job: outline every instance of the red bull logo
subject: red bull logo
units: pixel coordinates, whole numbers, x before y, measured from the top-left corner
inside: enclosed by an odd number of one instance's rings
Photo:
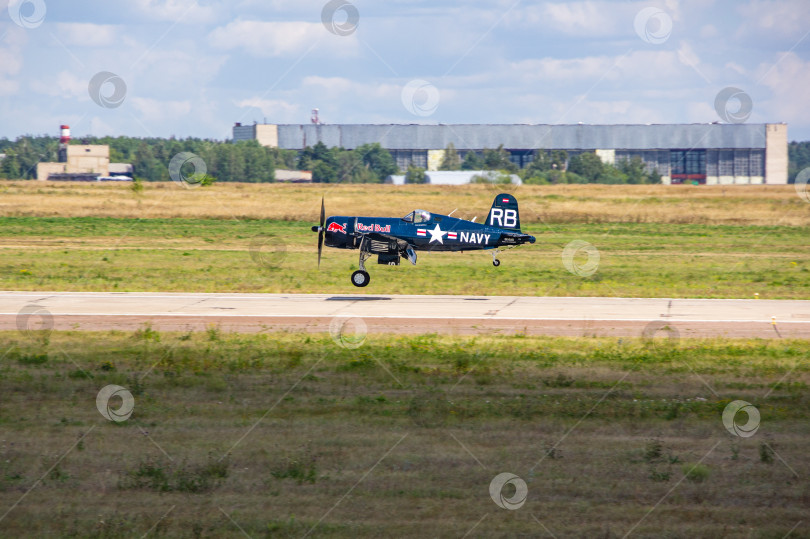
[[[374,232],[391,233],[391,228],[389,224],[384,226],[377,224],[364,225],[364,224],[358,222],[356,225],[356,229],[361,232]]]
[[[328,232],[339,232],[345,234],[346,234],[346,222],[342,225],[333,222],[328,225],[328,226],[326,230]]]

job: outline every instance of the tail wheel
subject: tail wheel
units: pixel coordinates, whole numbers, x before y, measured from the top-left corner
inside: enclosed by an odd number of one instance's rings
[[[367,272],[362,270],[358,270],[353,273],[351,277],[352,284],[357,287],[364,287],[368,285],[370,281],[370,276]]]

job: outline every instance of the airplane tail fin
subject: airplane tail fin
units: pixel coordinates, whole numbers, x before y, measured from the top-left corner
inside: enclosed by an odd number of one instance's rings
[[[517,199],[510,194],[503,193],[496,196],[493,203],[487,218],[486,224],[490,226],[496,226],[506,230],[521,233]]]

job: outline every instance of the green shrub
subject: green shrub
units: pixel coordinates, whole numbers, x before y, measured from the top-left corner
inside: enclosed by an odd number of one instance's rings
[[[773,462],[774,458],[774,451],[766,442],[761,442],[759,445],[759,453],[760,461],[764,463],[769,464]]]
[[[46,352],[45,354],[41,354],[23,355],[18,358],[19,363],[26,365],[44,365],[48,360],[48,356]]]
[[[161,492],[175,492],[198,493],[210,491],[220,484],[229,474],[229,458],[217,459],[210,455],[206,463],[197,465],[190,465],[184,464],[172,469],[168,466],[151,460],[141,461],[136,468],[126,473],[125,477],[119,482],[119,487],[123,489],[146,489]]]
[[[644,457],[645,462],[653,462],[659,460],[663,455],[663,444],[660,439],[654,438],[656,439],[649,440],[645,448]]]
[[[306,482],[314,484],[317,479],[317,475],[316,460],[314,456],[303,454],[288,457],[277,463],[271,469],[270,474],[277,479],[293,479],[300,485]]]
[[[691,464],[687,463],[682,466],[683,472],[687,480],[698,483],[701,483],[708,479],[710,472],[709,468],[705,465],[699,463],[697,464]]]

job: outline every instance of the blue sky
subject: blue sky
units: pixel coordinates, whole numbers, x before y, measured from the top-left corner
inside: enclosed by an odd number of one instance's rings
[[[382,1],[356,0],[336,11],[324,0],[277,1],[273,0],[0,0],[0,136],[13,138],[23,134],[57,134],[60,123],[71,124],[73,134],[229,138],[233,122],[307,123],[311,109],[318,106],[323,123],[682,123],[720,121],[714,98],[726,87],[737,87],[750,97],[752,108],[746,122],[788,122],[790,140],[810,140],[810,4],[807,0],[741,1],[700,0],[541,2],[501,0],[457,2],[404,0]],[[127,86],[123,101],[117,107],[97,105],[89,93],[90,80],[99,72],[110,72]],[[102,85],[96,95],[112,95],[115,81]],[[727,104],[732,113],[741,105],[734,99]]]

